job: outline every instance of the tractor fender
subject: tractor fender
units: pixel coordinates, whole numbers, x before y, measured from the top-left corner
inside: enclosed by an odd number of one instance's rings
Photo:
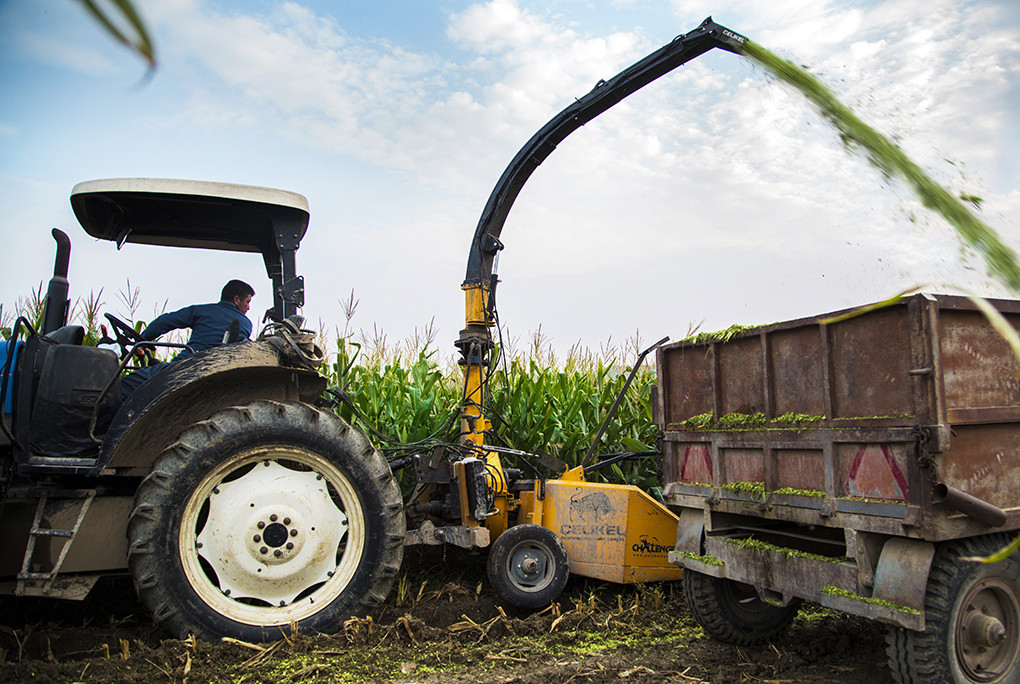
[[[312,402],[326,389],[327,379],[313,370],[291,364],[278,346],[267,340],[217,347],[169,364],[128,397],[115,416],[108,430],[100,453],[99,468],[115,470],[120,474],[130,474],[131,468],[147,470],[156,457],[188,427],[209,417],[222,408],[264,400]]]

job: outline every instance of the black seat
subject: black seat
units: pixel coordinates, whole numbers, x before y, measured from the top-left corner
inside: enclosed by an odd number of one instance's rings
[[[58,344],[80,346],[83,344],[85,333],[83,326],[77,325],[68,325],[57,329],[47,334],[46,337]]]

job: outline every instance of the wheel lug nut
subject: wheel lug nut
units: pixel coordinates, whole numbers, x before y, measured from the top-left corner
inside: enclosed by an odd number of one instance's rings
[[[282,522],[283,522],[284,525],[289,525],[291,524],[291,520],[289,517],[285,517]]]
[[[265,522],[261,521],[260,520],[257,524],[257,528],[261,530],[262,528],[263,530],[265,526]]]
[[[270,517],[270,521],[272,522],[276,522],[278,518],[279,517],[275,514],[272,514]]]
[[[294,544],[290,542],[289,541],[286,545],[286,549],[288,550],[292,550],[294,548]]]
[[[256,535],[253,537],[253,541],[257,543],[262,541],[260,535]]]
[[[268,553],[268,548],[264,546],[260,548],[260,553],[264,554]]]
[[[281,550],[277,549],[278,550],[274,551],[274,556],[278,558],[281,557],[283,552]]]
[[[295,537],[293,536],[297,536],[298,532],[297,529],[293,529],[293,527],[290,531],[290,536]]]

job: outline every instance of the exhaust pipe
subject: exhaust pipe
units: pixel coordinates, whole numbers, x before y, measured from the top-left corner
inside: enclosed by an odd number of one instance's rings
[[[944,505],[949,508],[965,514],[970,517],[992,527],[999,527],[1005,524],[1007,520],[1007,513],[1000,508],[944,483],[939,483],[934,486],[933,493],[933,503]]]
[[[71,246],[69,237],[59,229],[53,227],[52,235],[57,244],[57,249],[54,268],[54,273],[49,283],[44,306],[42,329],[42,334],[48,334],[66,325],[69,305],[69,284],[67,279]]]

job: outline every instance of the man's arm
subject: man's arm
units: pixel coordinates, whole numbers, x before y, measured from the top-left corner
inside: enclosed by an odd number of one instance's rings
[[[141,336],[146,340],[153,341],[162,335],[172,330],[186,328],[191,328],[194,322],[194,306],[189,306],[179,310],[163,314],[151,321],[147,327],[142,331]]]

